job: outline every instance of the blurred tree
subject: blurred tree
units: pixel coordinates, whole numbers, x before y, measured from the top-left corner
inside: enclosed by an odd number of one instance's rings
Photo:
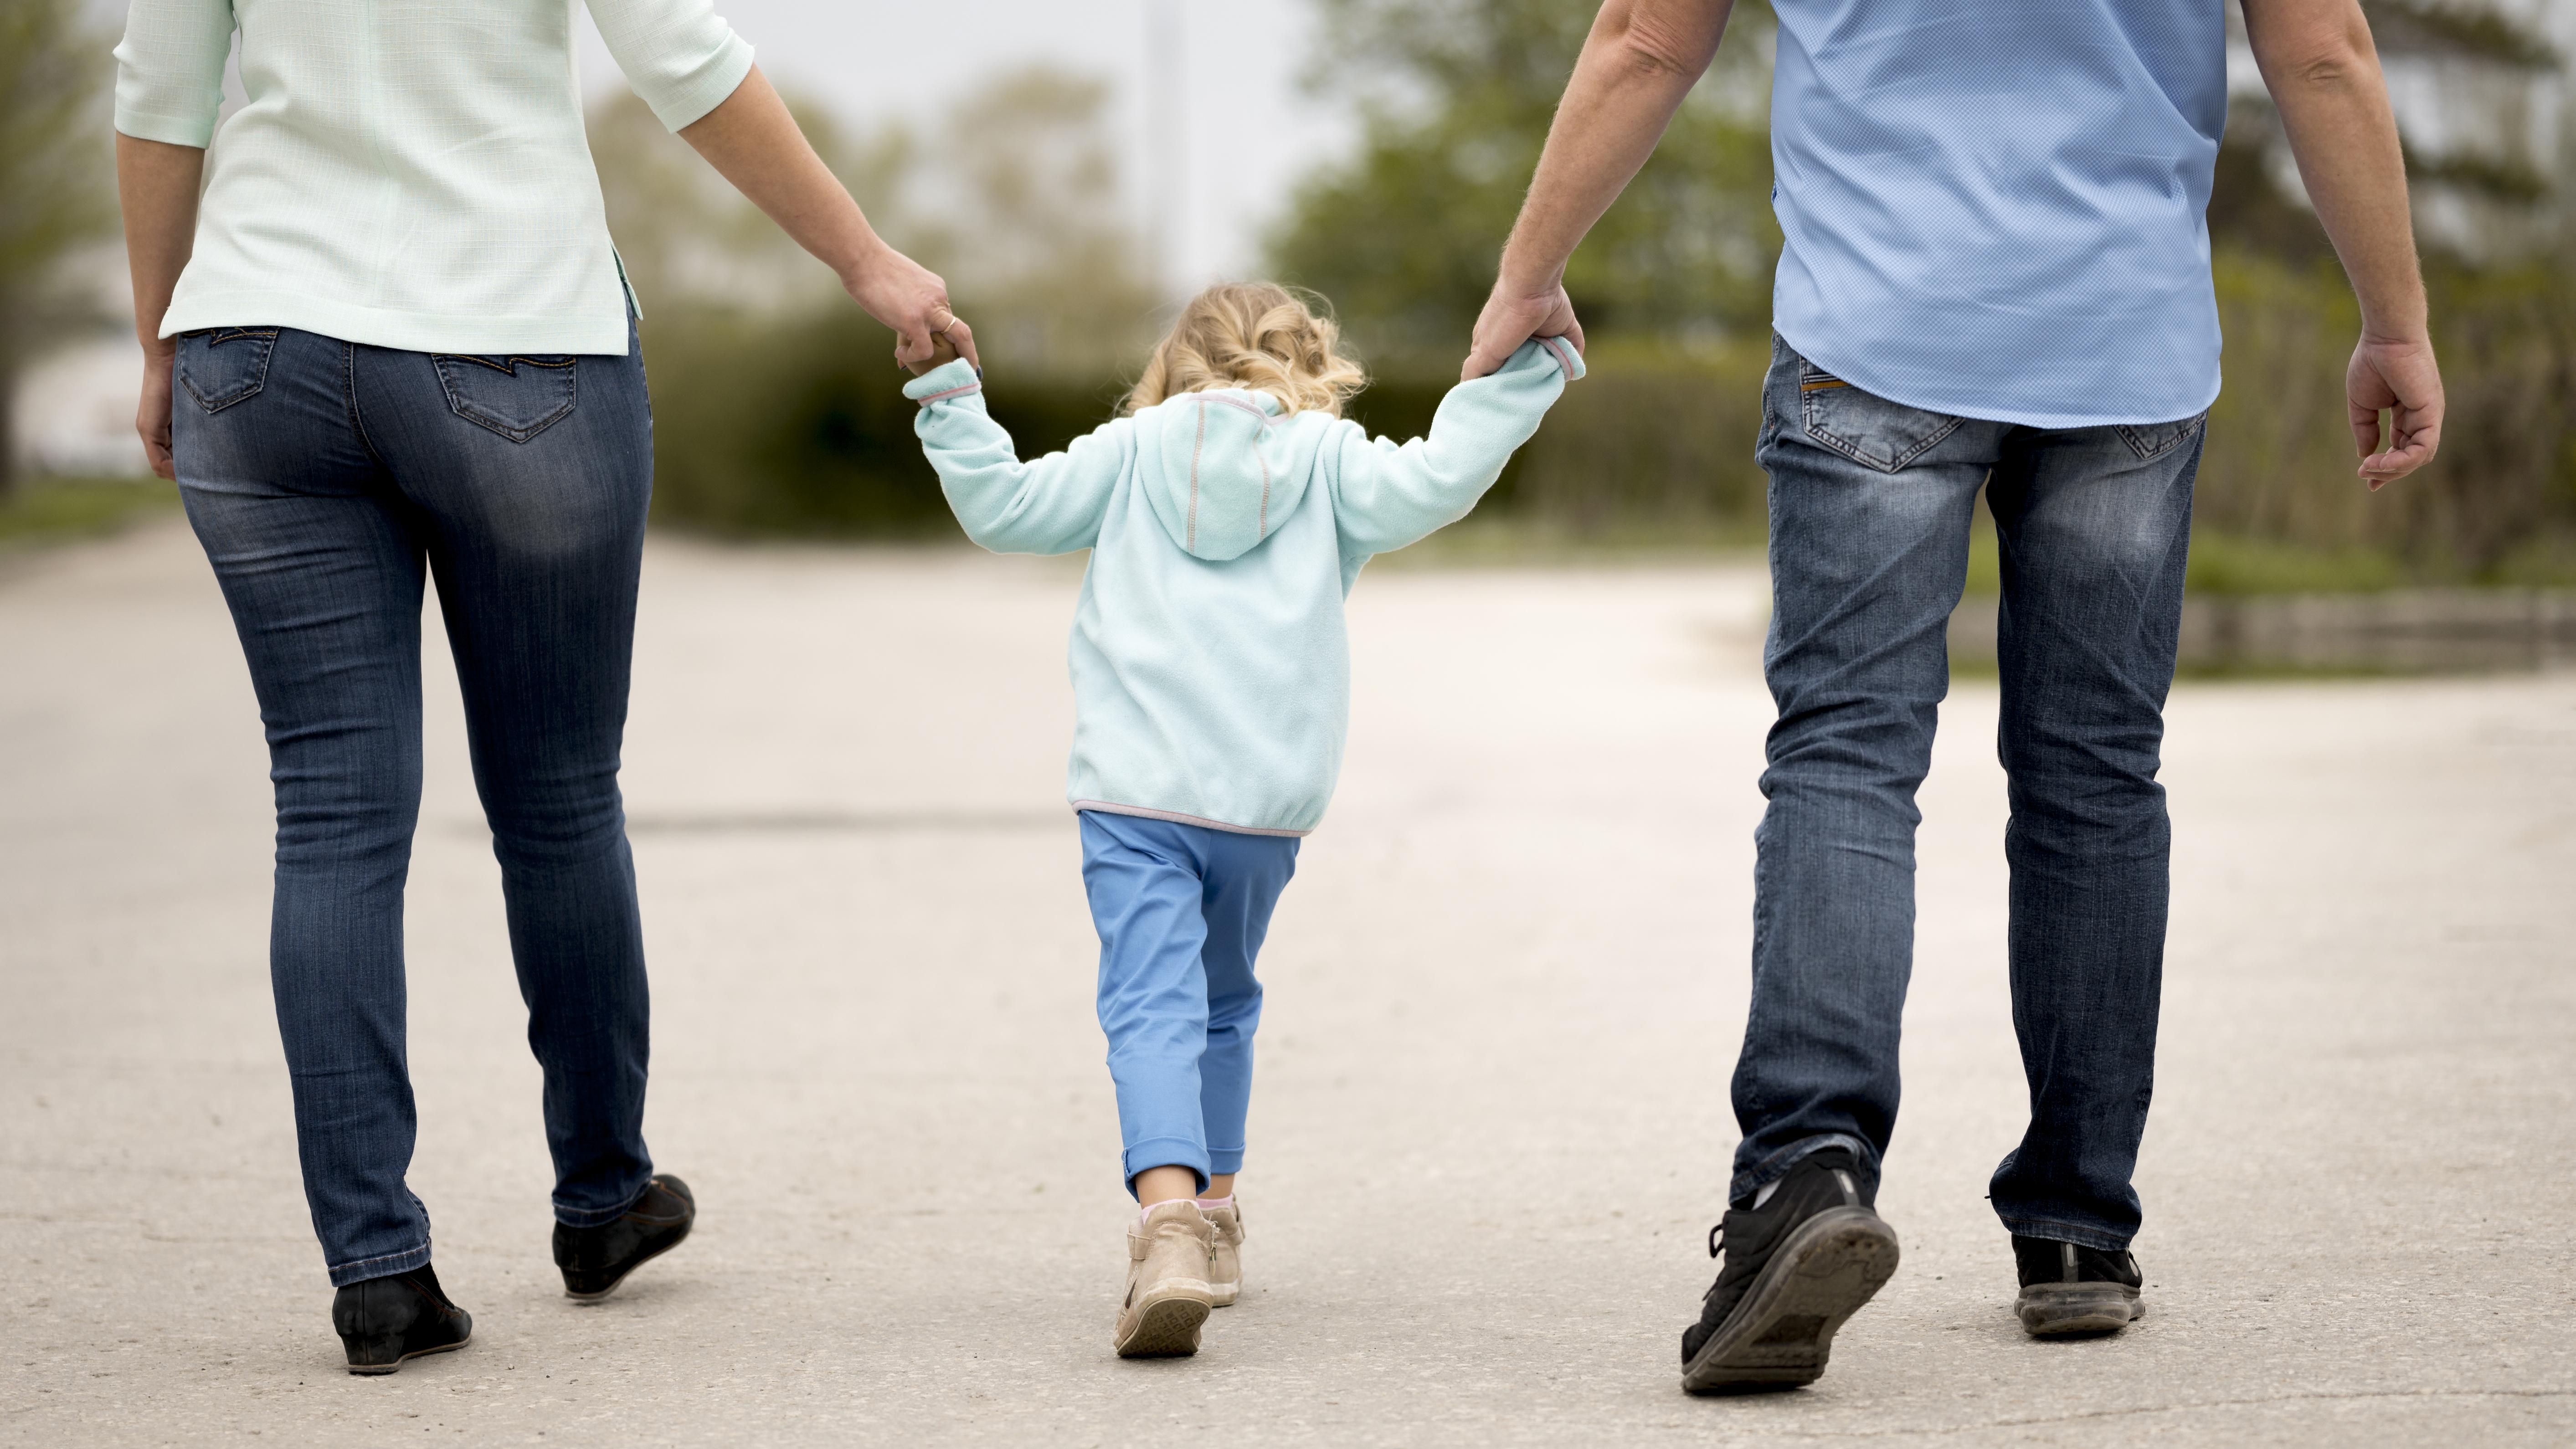
[[[2566,203],[2550,173],[2576,163],[2565,138],[2549,134],[2547,120],[2565,110],[2565,56],[2536,23],[2497,0],[2364,0],[2397,104],[2406,159],[2424,245],[2464,262],[2510,260],[2564,245]],[[2277,114],[2267,96],[2249,92],[2236,97],[2219,163],[2209,218],[2214,239],[2288,260],[2307,262],[2330,252],[2299,185]],[[2241,12],[2230,6],[2230,26],[2242,40]]]
[[[14,489],[16,453],[12,412],[18,374],[42,339],[88,311],[88,301],[65,283],[63,264],[73,252],[114,228],[115,214],[100,101],[109,69],[109,42],[88,24],[80,0],[8,0],[0,9],[0,499]]]
[[[1108,87],[1098,80],[1044,67],[1006,72],[967,96],[927,144],[901,123],[857,133],[793,95],[789,107],[820,155],[863,206],[880,235],[946,277],[988,360],[1055,375],[1097,378],[1126,363],[1151,319],[1153,300],[1135,235],[1122,219],[1114,152],[1106,127]],[[639,99],[623,95],[592,108],[587,121],[611,229],[631,281],[648,309],[727,310],[775,316],[830,304],[834,280],[657,121]]]
[[[1150,329],[1156,297],[1141,240],[1125,218],[1114,149],[1107,126],[1108,84],[1041,65],[1004,73],[966,97],[955,110],[940,149],[938,173],[925,188],[938,198],[922,234],[927,250],[947,259],[948,278],[978,330],[979,348],[987,357],[1061,377],[1102,375],[1128,364]]]
[[[1356,337],[1371,346],[1426,352],[1461,349],[1494,275],[1497,258],[1590,21],[1592,7],[1555,0],[1321,0],[1323,41],[1309,85],[1360,110],[1364,137],[1357,156],[1308,180],[1272,246],[1280,273],[1329,296]],[[1770,173],[1765,110],[1772,24],[1767,4],[1739,3],[1719,60],[1679,113],[1654,157],[1572,260],[1566,283],[1588,326],[1694,340],[1765,325],[1778,234],[1767,199]]]
[[[639,98],[627,93],[594,105],[586,117],[591,149],[600,176],[609,226],[630,281],[646,307],[715,305],[769,311],[812,305],[837,293],[836,280],[663,126]],[[916,164],[917,143],[900,125],[856,137],[815,103],[791,94],[787,106],[823,161],[850,190],[882,234],[899,238],[905,230],[903,190]]]

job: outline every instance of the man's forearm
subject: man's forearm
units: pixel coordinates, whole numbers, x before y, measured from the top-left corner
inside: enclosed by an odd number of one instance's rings
[[[2394,340],[2422,339],[2427,329],[2426,303],[2414,242],[2400,141],[2374,45],[2356,0],[2246,0],[2245,13],[2252,50],[2279,111],[2306,190],[2360,300],[2367,335]]]
[[[202,149],[134,138],[121,133],[116,136],[118,184],[134,299],[136,334],[148,353],[164,349],[158,334],[177,281],[191,254],[205,153]]]
[[[1554,290],[1573,251],[1647,160],[1689,90],[1705,72],[1722,37],[1733,0],[1608,0],[1597,16],[1556,114],[1530,189],[1505,251],[1502,270],[1505,287],[1532,295]]]

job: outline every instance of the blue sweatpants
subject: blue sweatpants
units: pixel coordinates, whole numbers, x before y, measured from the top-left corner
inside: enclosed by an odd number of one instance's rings
[[[1253,967],[1277,899],[1294,872],[1298,838],[1247,834],[1120,814],[1079,812],[1086,890],[1101,944],[1097,1004],[1120,1113],[1125,1180],[1155,1166],[1188,1166],[1204,1190],[1211,1175],[1237,1172],[1243,1159],[1253,1045],[1263,995]]]

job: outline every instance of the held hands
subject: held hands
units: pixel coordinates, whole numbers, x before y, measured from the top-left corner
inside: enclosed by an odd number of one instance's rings
[[[2438,447],[2445,408],[2443,385],[2429,340],[2398,341],[2375,339],[2366,332],[2354,352],[2347,374],[2348,412],[2360,460],[2358,474],[2373,492],[2431,461]],[[2385,448],[2381,448],[2381,410],[2391,411]]]
[[[980,367],[970,328],[951,311],[943,279],[890,247],[880,247],[871,257],[843,277],[845,289],[864,310],[897,333],[895,361],[917,375],[958,355]]]
[[[1507,273],[1499,278],[1475,325],[1470,352],[1461,370],[1461,381],[1483,377],[1499,369],[1524,342],[1534,337],[1565,336],[1580,353],[1584,347],[1583,331],[1561,282],[1551,281],[1543,289],[1516,285]]]

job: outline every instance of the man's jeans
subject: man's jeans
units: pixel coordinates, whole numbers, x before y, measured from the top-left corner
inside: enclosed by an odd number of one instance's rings
[[[1984,487],[2001,542],[2001,758],[2009,777],[2010,971],[2013,1013],[2030,1089],[2031,1124],[1991,1180],[1991,1202],[2011,1232],[2118,1250],[2141,1222],[2131,1178],[2151,1094],[2168,894],[2169,825],[2158,774],[2162,708],[2173,672],[2201,420],[2058,431],[1935,415],[1878,398],[1829,376],[1776,340],[1757,455],[1768,473],[1774,606],[1764,665],[1779,711],[1761,784],[1769,805],[1758,832],[1752,1004],[1732,1096],[1742,1133],[1730,1195],[1739,1201],[1821,1146],[1848,1146],[1875,1175],[1897,1118],[1899,1027],[1913,956],[1915,793],[1929,766],[1938,703],[1947,691],[1946,621],[1962,595],[1975,497]]]
[[[403,896],[421,787],[421,608],[425,577],[434,576],[463,695],[475,777],[501,869],[510,938],[543,1087],[558,1220],[578,1227],[612,1220],[648,1188],[651,1166],[640,1129],[646,1082],[647,992],[634,880],[617,780],[652,453],[641,355],[468,357],[385,350],[284,328],[226,328],[183,337],[176,361],[172,438],[182,496],[238,626],[270,746],[278,823],[270,963],[309,1205],[334,1285],[412,1269],[430,1260],[428,1215],[404,1183],[416,1132],[406,1061]]]

